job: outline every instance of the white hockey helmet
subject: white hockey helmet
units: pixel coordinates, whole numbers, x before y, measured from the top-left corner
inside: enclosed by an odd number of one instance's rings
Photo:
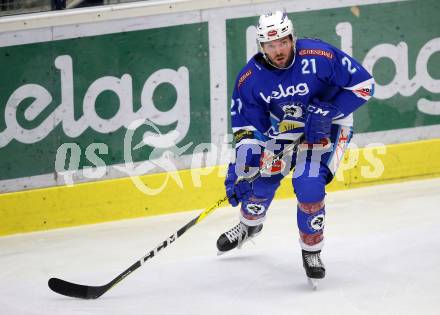
[[[260,16],[259,21],[257,27],[257,41],[259,44],[260,48],[262,48],[262,43],[267,42],[285,37],[291,35],[295,44],[296,38],[292,22],[288,17],[286,13],[282,11],[274,11],[276,12],[266,14]]]

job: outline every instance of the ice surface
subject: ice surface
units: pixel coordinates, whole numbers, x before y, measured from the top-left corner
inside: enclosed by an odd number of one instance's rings
[[[327,278],[320,282],[318,290],[314,292],[308,284],[302,266],[297,232],[295,200],[274,201],[262,233],[255,240],[255,244],[247,243],[241,250],[218,257],[215,245],[218,235],[238,223],[237,209],[223,208],[213,213],[107,293],[97,300],[79,300],[58,295],[47,288],[47,280],[53,276],[77,283],[95,285],[105,284],[197,215],[201,210],[186,213],[6,237],[0,238],[0,314],[10,315],[23,314],[76,314],[173,314],[233,315],[252,314],[276,315],[283,314],[375,314],[419,314],[430,315],[439,314],[440,290],[440,179],[430,179],[329,193],[327,199],[326,243],[322,255],[327,271]]]

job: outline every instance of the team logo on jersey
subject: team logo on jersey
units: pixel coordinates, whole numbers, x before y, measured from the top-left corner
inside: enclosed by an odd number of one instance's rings
[[[329,51],[318,49],[301,49],[298,54],[301,56],[310,55],[314,55],[323,56],[329,59],[333,59],[333,53]]]
[[[291,96],[300,95],[300,96],[307,95],[309,92],[309,88],[307,84],[308,83],[300,83],[295,86],[295,85],[288,86],[287,88],[283,88],[282,84],[278,84],[278,90],[273,91],[269,94],[271,95],[266,96],[261,92],[260,91],[260,95],[265,102],[269,104],[270,103],[272,99],[278,99],[287,97]]]
[[[252,69],[250,69],[244,73],[240,78],[238,82],[238,87],[239,87],[243,84],[246,79],[252,75]]]
[[[302,107],[301,106],[302,104],[298,102],[293,103],[295,104],[290,104],[282,106],[282,109],[284,113],[284,118],[289,117],[298,118],[302,117],[303,113]]]

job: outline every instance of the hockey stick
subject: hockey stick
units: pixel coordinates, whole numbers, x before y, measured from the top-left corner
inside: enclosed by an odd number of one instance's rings
[[[66,296],[85,299],[97,299],[130,274],[151,259],[156,256],[157,253],[172,243],[189,229],[204,219],[208,215],[228,200],[227,195],[206,209],[180,229],[158,245],[158,246],[149,252],[108,283],[101,286],[93,286],[77,284],[57,278],[50,278],[48,282],[49,288],[55,292]],[[246,180],[251,182],[260,177],[263,171],[268,169],[273,166],[276,161],[280,160],[283,155],[292,149],[295,152],[299,140],[288,145],[283,151],[273,156],[272,162],[266,164],[254,175]]]

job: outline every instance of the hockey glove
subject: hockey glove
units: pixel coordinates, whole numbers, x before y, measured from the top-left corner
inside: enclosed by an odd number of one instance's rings
[[[339,114],[338,110],[335,106],[331,104],[326,102],[322,102],[315,98],[312,103],[307,108],[306,118],[304,129],[304,133],[306,141],[311,144],[317,144],[321,142],[321,139],[330,138],[331,126],[333,118]]]
[[[249,196],[252,190],[252,184],[245,180],[244,179],[237,181],[238,177],[237,178],[235,167],[235,163],[230,163],[228,167],[228,171],[226,176],[225,183],[226,193],[230,204],[234,207],[238,206],[243,199],[244,198]]]

